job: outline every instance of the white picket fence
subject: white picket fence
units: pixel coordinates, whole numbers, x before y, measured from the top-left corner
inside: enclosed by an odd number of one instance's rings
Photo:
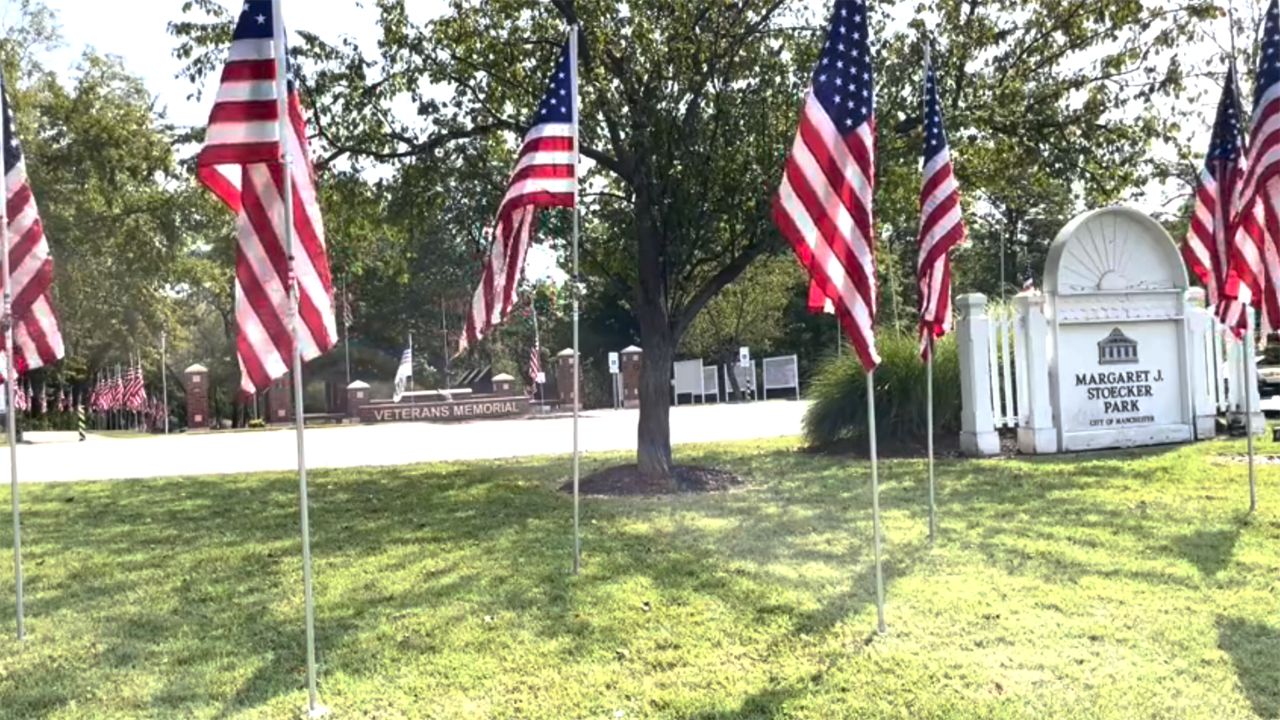
[[[1214,331],[1206,335],[1205,361],[1209,363],[1208,372],[1208,377],[1212,379],[1212,397],[1219,414],[1228,411],[1230,403],[1227,366],[1228,358],[1226,339],[1227,333],[1224,326],[1215,318],[1213,324]]]
[[[1019,398],[1017,378],[1025,373],[1025,360],[1017,350],[1020,346],[1016,313],[1012,305],[993,305],[987,308],[991,331],[988,335],[991,400],[992,411],[997,428],[1017,428],[1021,414],[1018,410],[1026,405],[1025,398]]]

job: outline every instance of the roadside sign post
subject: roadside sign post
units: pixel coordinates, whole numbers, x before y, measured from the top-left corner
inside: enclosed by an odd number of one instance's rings
[[[616,410],[620,408],[620,396],[619,387],[621,367],[620,360],[620,353],[612,352],[608,355],[609,369],[611,376],[611,383],[613,394],[613,408]]]

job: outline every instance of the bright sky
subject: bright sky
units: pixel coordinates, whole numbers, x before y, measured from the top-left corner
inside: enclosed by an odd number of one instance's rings
[[[59,73],[73,70],[85,46],[122,57],[129,70],[142,76],[152,94],[160,99],[160,106],[166,108],[172,121],[185,125],[201,125],[207,120],[208,98],[198,102],[187,99],[194,88],[189,82],[175,77],[183,64],[171,54],[176,43],[167,31],[167,22],[177,18],[181,0],[127,0],[128,16],[121,14],[122,4],[105,0],[45,0],[59,15],[66,44],[51,64]],[[286,6],[286,21],[290,28],[303,28],[331,41],[345,35],[354,36],[364,47],[374,47],[377,38],[376,11],[366,0],[298,0]],[[414,20],[424,20],[443,11],[446,0],[407,0]],[[223,5],[233,8],[240,4],[231,0],[221,0]]]

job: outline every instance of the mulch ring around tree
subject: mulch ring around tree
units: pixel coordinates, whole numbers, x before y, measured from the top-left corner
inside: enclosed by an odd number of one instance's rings
[[[580,494],[611,497],[634,496],[656,496],[680,493],[706,493],[725,492],[742,486],[745,482],[742,478],[727,471],[693,466],[678,466],[673,469],[675,484],[674,489],[669,483],[643,476],[635,464],[605,469],[581,478],[579,486]],[[561,492],[573,493],[573,484],[571,479],[560,487]]]

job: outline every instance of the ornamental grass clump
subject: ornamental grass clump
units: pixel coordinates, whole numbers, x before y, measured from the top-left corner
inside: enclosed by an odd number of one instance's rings
[[[887,333],[877,339],[883,362],[875,374],[875,388],[878,440],[894,447],[913,446],[925,447],[927,438],[927,384],[926,367],[920,356],[918,339],[899,333]],[[819,449],[852,449],[864,452],[867,440],[866,385],[864,370],[852,352],[845,351],[843,357],[827,359],[819,368],[809,393],[812,404],[804,419],[804,433],[809,445]],[[961,414],[960,376],[957,349],[953,336],[940,340],[935,349],[934,388],[935,435],[940,441],[956,439],[960,430]]]

